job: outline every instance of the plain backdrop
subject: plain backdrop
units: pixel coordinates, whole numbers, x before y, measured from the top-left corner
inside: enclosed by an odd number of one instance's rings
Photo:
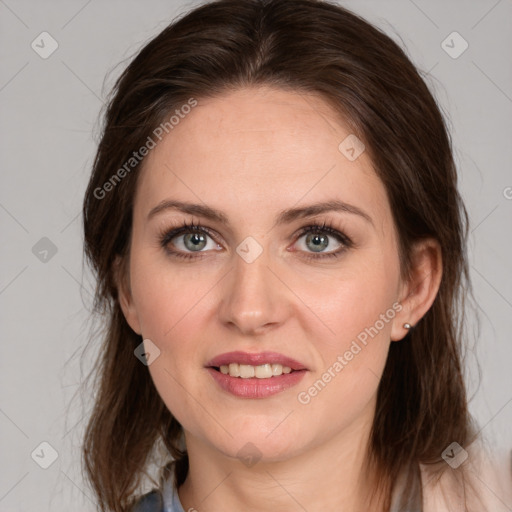
[[[0,512],[41,511],[96,510],[90,489],[85,485],[80,472],[80,441],[85,422],[80,395],[75,395],[89,367],[80,365],[80,356],[88,336],[88,309],[94,284],[82,261],[81,205],[99,135],[98,115],[111,86],[132,55],[177,16],[199,2],[151,0],[147,1],[94,0],[52,1],[0,0],[0,134],[1,184],[0,197],[1,249],[0,299],[2,339],[0,413],[1,439]],[[471,272],[480,321],[476,349],[468,355],[470,407],[489,443],[503,452],[512,449],[512,343],[511,339],[512,297],[512,58],[512,1],[508,0],[449,1],[443,0],[354,0],[341,3],[377,25],[398,42],[427,77],[427,81],[448,118],[460,175],[460,186],[471,220],[470,254]],[[469,332],[477,332],[476,315],[470,311]],[[55,45],[59,47],[45,59],[41,56]],[[479,384],[477,360],[482,371]]]

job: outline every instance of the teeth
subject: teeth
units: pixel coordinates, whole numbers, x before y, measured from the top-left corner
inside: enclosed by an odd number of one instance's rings
[[[243,378],[251,378],[255,376],[255,368],[254,366],[246,365],[239,365],[239,369],[240,377]]]
[[[235,377],[239,377],[241,376],[240,373],[239,365],[236,363],[231,363],[228,367],[228,371],[229,375]]]
[[[265,364],[263,365],[257,366],[255,369],[255,376],[258,378],[268,378],[272,377],[272,369],[270,364]]]
[[[220,366],[220,373],[231,376],[231,377],[250,378],[256,377],[257,378],[263,379],[290,373],[292,371],[290,367],[284,366],[280,364],[266,364],[255,366],[235,363],[231,363],[228,365],[224,365]]]

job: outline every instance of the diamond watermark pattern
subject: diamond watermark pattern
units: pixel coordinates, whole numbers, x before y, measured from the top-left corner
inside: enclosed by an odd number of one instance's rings
[[[262,454],[260,450],[252,443],[248,442],[238,451],[237,456],[241,461],[245,465],[249,468],[253,466],[262,458]]]
[[[48,32],[44,31],[34,39],[31,44],[32,49],[43,59],[47,59],[56,51],[59,46],[57,42]]]
[[[355,161],[365,150],[365,146],[363,142],[354,134],[350,134],[339,144],[338,148],[341,153],[350,161]]]
[[[444,51],[453,59],[456,59],[462,55],[466,51],[469,46],[468,42],[464,39],[460,33],[453,31],[442,41],[441,46]]]
[[[160,356],[161,352],[157,345],[153,343],[150,339],[146,339],[136,347],[134,351],[134,355],[145,365],[148,366],[151,364]]]
[[[43,469],[47,469],[56,461],[58,457],[58,453],[49,442],[43,441],[33,450],[31,454],[31,458]]]
[[[250,236],[246,238],[237,246],[236,251],[247,263],[251,263],[255,261],[259,257],[263,251],[262,246],[252,237]]]
[[[57,247],[48,237],[42,237],[32,248],[32,252],[42,263],[46,263],[51,260],[57,252]]]
[[[442,458],[454,469],[458,468],[468,457],[468,452],[461,447],[457,442],[452,442],[442,453]]]

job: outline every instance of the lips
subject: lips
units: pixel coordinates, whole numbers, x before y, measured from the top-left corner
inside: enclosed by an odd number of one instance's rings
[[[216,356],[205,365],[206,367],[218,369],[222,366],[228,365],[231,363],[236,363],[244,365],[258,366],[266,364],[279,364],[285,367],[289,367],[292,371],[307,370],[306,366],[299,362],[280,353],[272,352],[249,353],[240,351],[234,351]]]
[[[308,370],[303,364],[280,353],[272,352],[249,353],[240,351],[235,351],[216,356],[205,365],[208,372],[216,383],[226,392],[239,398],[250,399],[258,399],[271,397],[295,386],[300,382]]]

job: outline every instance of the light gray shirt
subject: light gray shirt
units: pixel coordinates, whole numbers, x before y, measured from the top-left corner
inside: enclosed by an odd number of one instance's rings
[[[185,512],[179,498],[177,490],[174,486],[174,475],[171,475],[164,485],[162,490],[156,489],[140,498],[132,512]],[[400,502],[404,492],[404,486],[403,481],[398,482],[394,490],[390,512],[422,512],[421,493],[421,478],[416,478],[413,487],[408,490],[410,498],[408,503],[404,507],[400,508]],[[194,512],[193,508],[186,512]]]

